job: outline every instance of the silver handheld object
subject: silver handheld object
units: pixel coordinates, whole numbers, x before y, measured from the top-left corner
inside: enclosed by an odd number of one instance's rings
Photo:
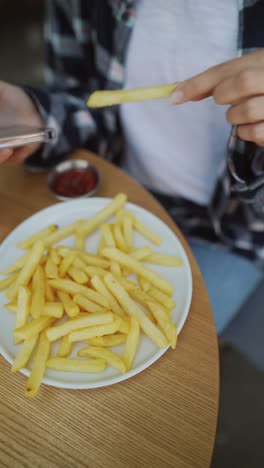
[[[50,128],[39,128],[24,126],[15,126],[13,127],[0,127],[0,149],[15,148],[36,143],[45,143],[50,142],[54,140],[56,135],[54,129]]]

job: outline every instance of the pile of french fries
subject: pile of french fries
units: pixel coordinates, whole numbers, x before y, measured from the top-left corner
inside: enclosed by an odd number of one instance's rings
[[[136,249],[133,241],[134,231],[138,232],[148,241],[157,246],[161,244],[161,238],[153,232],[124,207],[128,196],[120,193],[103,209],[94,216],[86,220],[79,220],[64,227],[51,225],[34,234],[17,245],[26,252],[15,263],[0,274],[7,276],[0,282],[0,290],[5,290],[7,301],[5,308],[16,314],[16,321],[13,333],[14,343],[20,346],[12,367],[12,373],[24,369],[32,358],[32,369],[25,387],[25,396],[34,396],[38,393],[46,368],[67,372],[101,373],[108,364],[122,373],[126,373],[131,369],[139,346],[140,332],[148,336],[160,349],[169,345],[175,349],[177,338],[177,331],[170,315],[176,304],[172,300],[173,289],[171,284],[144,263],[180,267],[183,263],[178,257],[154,252],[149,245]],[[100,239],[96,253],[87,252],[85,248],[87,236],[99,228],[101,232]],[[62,241],[70,236],[74,236],[75,247],[63,246]],[[124,344],[121,357],[110,348]],[[53,355],[51,346],[54,341],[60,343],[55,356]],[[74,343],[84,344],[74,358]],[[114,216],[114,222],[105,222]]]

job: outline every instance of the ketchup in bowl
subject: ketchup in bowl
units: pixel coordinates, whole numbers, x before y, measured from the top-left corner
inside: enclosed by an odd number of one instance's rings
[[[72,161],[67,161],[58,165],[55,168],[49,176],[49,186],[51,191],[59,198],[64,200],[81,197],[90,196],[95,192],[98,185],[99,179],[98,173],[94,166],[84,160],[74,160]]]

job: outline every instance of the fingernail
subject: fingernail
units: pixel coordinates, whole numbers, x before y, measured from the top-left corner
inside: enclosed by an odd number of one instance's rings
[[[185,98],[184,93],[182,88],[178,87],[172,92],[172,93],[170,97],[171,103],[174,104],[179,104],[184,102],[185,100]]]

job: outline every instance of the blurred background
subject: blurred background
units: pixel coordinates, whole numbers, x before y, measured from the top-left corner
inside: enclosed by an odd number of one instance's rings
[[[44,0],[0,0],[0,53],[1,63],[0,67],[1,73],[1,80],[6,80],[15,83],[26,83],[32,85],[39,86],[43,84],[43,69],[44,55],[42,33],[44,10]]]
[[[264,352],[263,327],[258,326],[259,312],[264,317],[261,309],[264,302],[263,283],[254,296],[245,304],[238,320],[234,321],[225,334],[225,339],[232,345],[222,345],[220,349],[220,367],[221,371],[220,408],[217,433],[212,468],[264,468],[263,435],[264,411],[264,374],[263,370]],[[16,83],[27,84],[35,86],[43,86],[43,74],[44,52],[42,33],[44,12],[44,0],[0,0],[0,49],[1,69],[0,79]],[[244,353],[248,344],[251,348],[251,354]],[[248,325],[248,316],[250,316],[251,331]]]

